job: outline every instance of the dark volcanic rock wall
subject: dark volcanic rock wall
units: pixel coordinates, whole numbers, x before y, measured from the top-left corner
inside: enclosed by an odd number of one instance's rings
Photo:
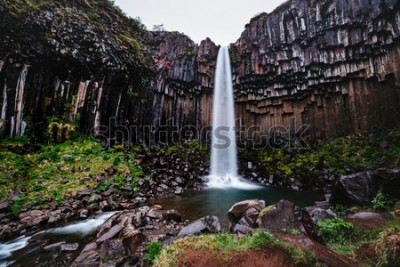
[[[163,132],[175,133],[174,139],[179,136],[186,138],[205,138],[207,127],[211,126],[212,93],[216,59],[219,48],[209,39],[203,40],[199,46],[187,37],[179,33],[161,32],[149,32],[145,39],[151,49],[154,60],[157,66],[157,73],[156,77],[153,81],[153,89],[154,93],[153,106],[154,130],[159,133],[156,136],[162,137]]]
[[[28,130],[34,138],[43,139],[50,118],[54,116],[78,123],[82,131],[87,132],[94,128],[97,135],[113,129],[131,139],[149,137],[154,140],[181,137],[204,138],[211,123],[212,91],[218,47],[208,38],[198,45],[182,34],[170,32],[147,32],[138,21],[127,18],[107,0],[49,1],[2,0],[0,4],[0,136],[21,135]],[[268,134],[271,128],[282,126],[295,132],[305,125],[311,127],[307,135],[313,139],[334,137],[374,127],[400,127],[400,36],[400,0],[292,0],[270,14],[262,14],[251,20],[239,40],[231,46],[238,127],[260,126],[260,130],[255,130],[255,137]],[[148,135],[153,131],[155,136]]]
[[[279,126],[294,129],[306,124],[311,127],[310,134],[311,138],[327,138],[375,127],[390,127],[399,126],[400,106],[400,0],[326,0],[322,1],[310,0],[294,0],[285,4],[270,14],[261,14],[249,23],[239,40],[231,47],[235,70],[237,114],[244,126],[260,125],[264,134],[272,127]]]
[[[143,31],[139,22],[127,18],[107,0],[99,0],[92,2],[93,6],[87,1],[41,1],[34,5],[32,2],[20,0],[6,0],[0,2],[0,104],[1,108],[0,129],[0,136],[19,136],[28,131],[34,138],[43,139],[46,132],[48,119],[54,117],[78,124],[83,132],[88,132],[95,128],[106,133],[110,118],[117,118],[114,124],[133,125],[151,124],[151,117],[140,116],[151,111],[151,105],[148,100],[152,98],[152,92],[148,89],[148,84],[143,77],[150,76],[152,63],[151,58],[145,55],[141,37]]]

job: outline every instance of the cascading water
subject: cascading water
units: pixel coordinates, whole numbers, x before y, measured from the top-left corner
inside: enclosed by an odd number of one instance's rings
[[[209,177],[209,186],[221,188],[230,187],[236,187],[244,189],[249,188],[254,188],[255,186],[248,183],[242,182],[238,175],[237,164],[237,158],[236,135],[234,109],[233,88],[232,83],[231,66],[228,47],[221,47],[218,54],[215,80],[213,106],[213,129],[212,140],[211,163],[211,173]]]

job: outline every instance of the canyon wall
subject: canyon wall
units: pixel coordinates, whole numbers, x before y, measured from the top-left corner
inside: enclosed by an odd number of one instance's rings
[[[338,136],[376,127],[399,127],[400,105],[400,1],[394,0],[294,0],[286,3],[270,14],[262,14],[252,19],[239,39],[231,48],[234,70],[237,110],[242,126],[247,127],[258,125],[257,135],[267,134],[270,128],[283,127],[293,132],[302,133],[305,128],[309,128],[307,136],[314,139]]]
[[[176,32],[148,32],[138,20],[128,18],[107,0],[96,0],[96,6],[84,0],[68,1],[40,1],[36,4],[21,0],[5,0],[0,3],[0,134],[4,137],[27,134],[37,140],[45,140],[49,122],[55,119],[77,125],[83,133],[93,133],[109,139],[121,139],[139,141],[146,139],[150,141],[184,138],[205,138],[211,125],[212,93],[218,47],[208,38],[197,45],[184,35]],[[400,1],[396,0],[292,0],[282,5],[270,14],[263,13],[252,19],[239,39],[230,48],[233,70],[237,119],[240,129],[251,127],[256,139],[269,134],[271,129],[301,134],[307,128],[306,136],[314,140],[343,135],[375,127],[395,127],[400,126],[400,50]]]

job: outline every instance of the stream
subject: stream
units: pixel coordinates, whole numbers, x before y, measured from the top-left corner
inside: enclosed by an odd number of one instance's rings
[[[229,224],[227,215],[228,211],[232,205],[238,202],[249,199],[256,199],[265,200],[267,205],[276,203],[283,198],[303,207],[313,205],[315,201],[321,200],[322,196],[314,192],[297,192],[261,186],[253,190],[244,190],[232,188],[226,189],[207,189],[200,191],[187,191],[183,195],[170,198],[151,201],[148,205],[159,204],[165,209],[176,209],[182,216],[182,218],[193,221],[207,215],[214,215],[219,217],[223,229],[227,230]],[[5,266],[34,266],[39,264],[38,259],[43,260],[50,260],[54,253],[53,251],[48,251],[43,248],[47,245],[62,242],[79,244],[79,249],[75,252],[69,252],[71,257],[77,257],[80,251],[84,246],[95,238],[97,229],[109,218],[115,213],[113,212],[107,212],[92,218],[82,221],[71,223],[64,226],[37,232],[26,236],[22,236],[10,241],[4,243],[0,243],[0,267]]]

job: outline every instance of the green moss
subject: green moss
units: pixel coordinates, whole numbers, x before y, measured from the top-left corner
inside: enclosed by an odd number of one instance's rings
[[[283,150],[275,149],[264,150],[260,152],[258,157],[261,165],[267,173],[279,174],[280,179],[293,178],[304,182],[313,175],[313,172],[318,165],[320,169],[325,168],[332,174],[338,176],[345,174],[349,169],[354,171],[354,172],[373,168],[386,167],[395,168],[400,166],[400,129],[392,129],[370,132],[338,138],[328,141],[320,145],[306,146],[295,149],[289,154],[284,152]]]
[[[134,154],[120,150],[116,151],[113,149],[104,149],[94,139],[86,139],[82,140],[68,141],[64,143],[56,145],[47,145],[43,146],[41,152],[36,153],[18,154],[4,150],[0,150],[0,173],[1,199],[9,198],[13,192],[20,190],[25,191],[22,199],[17,203],[16,201],[13,211],[17,211],[25,204],[33,205],[40,204],[40,201],[55,201],[59,204],[72,197],[80,190],[89,188],[94,191],[103,191],[108,189],[112,184],[117,188],[128,184],[126,177],[132,177],[132,181],[136,182],[143,171],[138,160],[135,159]],[[107,176],[105,181],[97,186],[96,178],[98,173],[104,173],[106,169],[113,167],[117,173],[111,177]]]

